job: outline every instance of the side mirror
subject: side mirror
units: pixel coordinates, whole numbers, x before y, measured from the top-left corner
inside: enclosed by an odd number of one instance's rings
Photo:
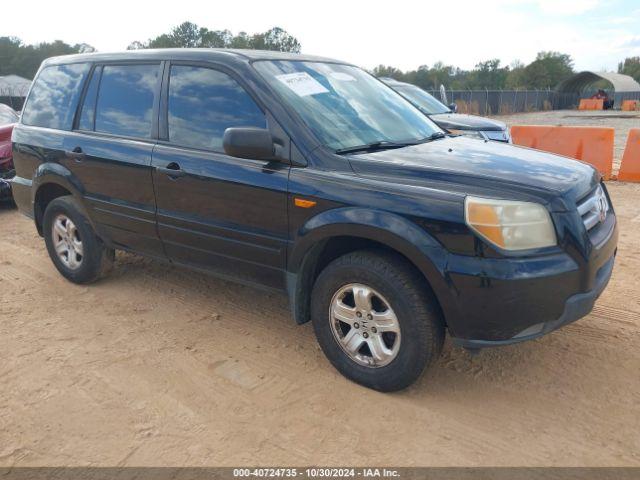
[[[272,160],[275,153],[274,143],[270,131],[265,129],[250,127],[226,128],[223,137],[223,147],[226,154],[235,157],[260,160]]]
[[[454,102],[448,105],[449,109],[454,113],[457,113],[458,108],[456,103]]]

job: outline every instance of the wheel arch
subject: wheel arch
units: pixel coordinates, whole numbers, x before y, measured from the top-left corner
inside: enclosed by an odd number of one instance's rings
[[[84,211],[83,193],[84,189],[78,180],[67,168],[60,164],[54,163],[43,163],[38,168],[33,176],[32,185],[32,201],[34,218],[39,235],[43,234],[42,228],[44,212],[49,203],[56,198],[68,195],[72,195],[76,200]]]
[[[297,323],[302,324],[310,320],[310,307],[311,291],[316,278],[325,266],[340,256],[353,251],[365,249],[382,249],[394,252],[403,258],[424,277],[426,287],[436,300],[446,322],[447,311],[450,306],[448,289],[444,276],[444,271],[447,257],[445,249],[429,234],[406,218],[389,212],[360,208],[344,208],[321,213],[307,222],[300,230],[293,247],[290,252],[287,271],[287,288],[294,317]]]

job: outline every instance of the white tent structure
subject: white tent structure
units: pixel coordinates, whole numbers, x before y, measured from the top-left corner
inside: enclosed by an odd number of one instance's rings
[[[560,92],[576,92],[580,93],[586,89],[592,84],[601,80],[605,80],[610,83],[614,91],[619,92],[640,92],[640,84],[628,75],[611,72],[600,72],[584,71],[576,74],[560,83],[555,89]]]
[[[6,76],[0,76],[0,96],[13,97],[26,97],[32,81],[17,75],[8,75]]]

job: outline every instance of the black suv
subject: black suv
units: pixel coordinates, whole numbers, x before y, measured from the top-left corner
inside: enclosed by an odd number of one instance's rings
[[[96,280],[110,268],[117,248],[216,273],[222,277],[287,292],[296,323],[312,321],[319,343],[333,365],[347,377],[372,388],[390,392],[408,386],[439,354],[447,329],[456,344],[472,349],[533,339],[588,313],[611,275],[617,244],[616,217],[597,171],[583,163],[511,145],[448,136],[404,98],[361,69],[335,60],[275,52],[187,49],[67,56],[46,60],[37,75],[12,140],[17,177],[13,180],[15,201],[23,212],[33,218],[55,266],[68,280],[82,284]]]

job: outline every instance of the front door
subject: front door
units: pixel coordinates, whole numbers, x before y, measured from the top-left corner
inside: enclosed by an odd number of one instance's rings
[[[231,127],[267,127],[266,115],[239,82],[228,73],[212,68],[195,65],[172,64],[164,92],[166,96],[166,112],[160,111],[166,122],[167,137],[155,146],[152,157],[154,187],[156,196],[158,231],[168,257],[175,262],[213,270],[219,274],[249,283],[283,289],[287,238],[287,191],[289,164],[230,157],[223,152],[222,139],[225,129]]]

